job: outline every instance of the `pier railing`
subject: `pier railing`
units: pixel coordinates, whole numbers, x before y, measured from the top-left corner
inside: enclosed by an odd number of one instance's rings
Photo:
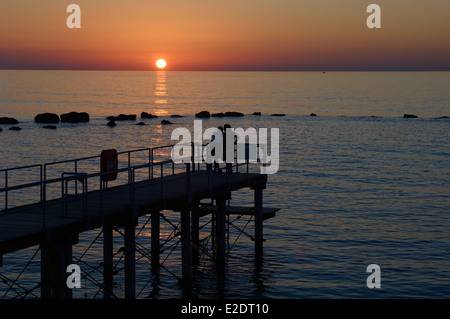
[[[0,170],[4,175],[4,187],[0,188],[0,196],[4,198],[4,204],[0,214],[13,213],[25,209],[31,204],[40,204],[42,208],[42,216],[43,228],[46,229],[46,207],[48,202],[53,199],[62,199],[65,209],[63,210],[65,217],[67,213],[67,205],[69,201],[81,199],[86,203],[88,192],[95,190],[99,190],[101,194],[112,185],[101,180],[103,176],[114,173],[121,174],[127,174],[125,178],[118,179],[112,186],[125,186],[129,188],[130,200],[130,207],[134,206],[136,178],[137,172],[141,177],[146,176],[142,180],[159,182],[162,197],[164,190],[164,181],[166,176],[173,176],[177,173],[187,172],[179,178],[186,178],[186,193],[191,199],[191,172],[195,171],[208,176],[208,187],[211,187],[211,179],[212,165],[200,161],[193,154],[201,154],[195,148],[201,149],[202,145],[191,144],[191,159],[189,163],[176,164],[171,158],[171,152],[175,144],[167,145],[151,148],[146,148],[117,152],[118,156],[126,157],[126,161],[118,161],[126,165],[114,171],[102,172],[98,171],[101,155],[58,161],[49,163],[15,167]],[[20,205],[10,205],[10,194],[14,191],[23,191],[39,187],[39,201],[31,203],[25,203],[22,199]],[[27,171],[34,170],[39,177],[37,181],[14,185],[10,185],[10,172]],[[234,153],[234,161],[228,168],[239,173],[239,166],[246,166],[246,173],[249,174],[249,164],[255,163],[247,159],[243,164],[237,161],[236,147]],[[50,168],[68,164],[73,165],[71,171],[66,170],[57,170],[59,176],[50,178]],[[86,165],[83,167],[91,169],[96,166],[98,168],[91,173],[82,171],[82,167],[85,162],[96,160],[95,164]],[[53,184],[60,187],[60,195],[55,195],[59,193],[53,188],[52,192],[48,192]],[[140,155],[140,161],[136,160],[132,157],[136,154]],[[83,215],[87,214],[87,209],[83,206]],[[206,169],[202,171],[201,164],[206,164]],[[227,181],[229,180],[229,171],[226,169]],[[23,199],[31,196],[23,193]],[[181,169],[175,168],[181,165]],[[168,165],[170,170],[165,169]],[[257,144],[257,148],[262,147]],[[74,185],[69,186],[70,182]]]

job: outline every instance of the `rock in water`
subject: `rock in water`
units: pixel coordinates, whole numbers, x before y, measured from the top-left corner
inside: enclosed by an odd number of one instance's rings
[[[89,114],[85,112],[71,112],[69,113],[61,114],[61,122],[72,123],[84,123],[89,122],[90,118]]]
[[[318,116],[314,113],[311,113],[310,116]]]
[[[260,116],[261,114],[261,112],[253,112],[252,115]]]
[[[172,117],[170,118],[182,118],[183,116],[182,115],[175,114],[170,116]]]
[[[110,120],[106,125],[110,127],[115,127],[116,125],[115,121],[114,120]]]
[[[416,118],[419,117],[413,114],[405,114],[404,113],[403,118]]]
[[[275,113],[277,114],[273,114],[270,116],[285,116],[285,114]]]
[[[195,117],[200,118],[210,118],[211,115],[210,114],[208,111],[202,111],[200,112],[195,114]]]
[[[14,127],[10,127],[9,130],[14,131],[20,131],[21,129],[21,128],[17,126],[12,126]]]
[[[167,120],[163,120],[162,119],[161,124],[165,125],[169,124],[173,124],[173,123]]]
[[[0,117],[0,124],[10,124],[14,125],[19,123],[19,121],[14,118],[6,117]]]
[[[111,120],[118,121],[135,120],[136,120],[136,115],[132,114],[130,115],[121,114],[118,116],[108,116],[107,119],[111,121]]]
[[[145,126],[146,124],[144,122],[140,122],[135,125],[141,126]]]
[[[225,116],[230,117],[240,117],[244,116],[244,114],[240,112],[225,112]]]
[[[43,126],[44,129],[56,129],[58,128],[54,125],[46,125],[48,126]]]
[[[221,112],[219,113],[215,113],[211,114],[211,117],[225,117],[225,113]]]
[[[60,122],[60,119],[58,115],[53,113],[44,113],[36,115],[34,119],[36,123],[51,124],[56,124]]]
[[[146,112],[142,112],[141,114],[141,118],[156,118],[159,116],[151,114],[150,114]]]

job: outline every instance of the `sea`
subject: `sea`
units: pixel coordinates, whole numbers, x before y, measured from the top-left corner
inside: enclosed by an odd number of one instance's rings
[[[252,221],[234,220],[228,240],[230,251],[224,271],[219,276],[214,262],[204,255],[193,275],[193,286],[187,291],[180,283],[181,269],[180,246],[175,238],[168,244],[159,273],[152,272],[147,254],[139,252],[150,247],[150,229],[147,216],[140,217],[136,241],[141,249],[137,253],[136,296],[141,299],[203,298],[272,299],[450,298],[450,119],[450,72],[198,72],[54,71],[0,70],[0,117],[13,117],[19,121],[20,131],[8,130],[12,125],[0,125],[0,169],[53,162],[97,155],[104,149],[131,150],[150,148],[177,143],[170,136],[177,127],[194,128],[195,113],[206,110],[212,113],[233,111],[244,113],[243,117],[214,117],[202,120],[203,129],[230,124],[233,128],[279,128],[279,170],[270,176],[263,196],[265,206],[279,208],[276,217],[264,221],[264,250],[262,260],[254,256],[254,244],[249,237],[253,231]],[[40,298],[40,247],[31,247],[24,250],[4,255],[0,275],[0,298]],[[79,243],[73,246],[74,261],[80,266],[83,275],[80,288],[73,290],[73,298],[82,299],[106,298],[101,288],[102,235],[100,229],[80,234]],[[56,129],[45,129],[33,120],[37,114],[47,112],[62,114],[73,111],[89,112],[89,123],[58,123]],[[114,297],[124,297],[123,239],[118,228],[114,235],[115,264]],[[39,196],[36,188],[28,193],[22,190],[10,193],[8,205],[12,207],[35,201]],[[162,222],[162,241],[173,233],[179,214],[164,210],[164,215],[171,223]],[[252,205],[253,191],[246,189],[233,194],[231,205]],[[9,175],[9,185],[18,185],[36,180],[31,170]],[[138,120],[118,122],[116,127],[108,127],[106,117],[135,113]],[[369,288],[373,278],[369,265],[378,265],[379,288]],[[156,114],[158,118],[140,119],[141,112]],[[0,173],[0,187],[5,187],[5,172]],[[5,206],[4,191],[0,196],[0,210]],[[207,231],[202,234],[206,246],[210,238]],[[171,120],[172,125],[161,125],[161,119]],[[413,114],[418,118],[404,118],[404,114]],[[99,164],[96,159],[91,169],[98,169]],[[211,226],[204,220],[206,230]],[[142,120],[146,125],[135,125]]]

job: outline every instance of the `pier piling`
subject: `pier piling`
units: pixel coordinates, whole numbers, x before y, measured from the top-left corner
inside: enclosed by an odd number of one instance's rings
[[[226,235],[225,231],[226,219],[225,209],[226,201],[226,197],[218,197],[216,200],[217,211],[216,214],[216,249],[217,257],[216,255],[217,263],[217,267],[221,269],[224,268],[225,262],[225,248],[226,240],[225,235]]]
[[[254,207],[255,213],[254,211],[255,234],[254,236],[255,240],[255,256],[259,257],[262,256],[263,250],[263,187],[259,186],[254,188]]]
[[[160,211],[158,210],[153,210],[151,213],[151,264],[152,268],[159,268],[160,256]]]
[[[199,224],[199,214],[198,207],[199,209],[199,204],[198,202],[193,205],[192,204],[191,213],[191,226],[192,254],[192,261],[194,266],[197,266],[199,261],[199,231],[200,233]]]
[[[105,298],[109,298],[112,294],[113,278],[113,228],[111,222],[106,222],[103,227],[103,271],[104,287],[105,291],[104,292]]]
[[[72,264],[72,245],[78,241],[78,236],[75,241],[71,238],[66,238],[57,241],[45,242],[40,245],[41,253],[41,298],[46,299],[70,299],[72,296],[72,290],[68,288],[66,283],[67,275],[66,271],[69,264]]]
[[[124,255],[125,253],[125,299],[134,299],[135,297],[135,244],[135,230],[136,220],[131,218],[124,226],[125,246]]]
[[[190,212],[190,208],[185,208],[180,211],[181,217],[180,215],[181,221],[181,233],[182,267],[182,277],[183,283],[190,283],[192,279],[192,252],[191,245]]]

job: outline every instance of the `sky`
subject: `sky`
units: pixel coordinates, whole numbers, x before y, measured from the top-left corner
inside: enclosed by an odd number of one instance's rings
[[[167,60],[167,70],[269,70],[290,71],[299,70],[450,70],[450,1],[446,0],[385,0],[356,1],[352,0],[324,0],[318,1],[284,0],[96,0],[1,0],[0,5],[0,69],[85,69],[108,70],[154,70],[156,59],[163,58]],[[377,3],[381,9],[381,29],[369,29],[366,24],[367,14],[366,9],[370,3]],[[65,11],[70,3],[77,3],[81,9],[81,29],[67,29],[66,20],[70,14]]]

